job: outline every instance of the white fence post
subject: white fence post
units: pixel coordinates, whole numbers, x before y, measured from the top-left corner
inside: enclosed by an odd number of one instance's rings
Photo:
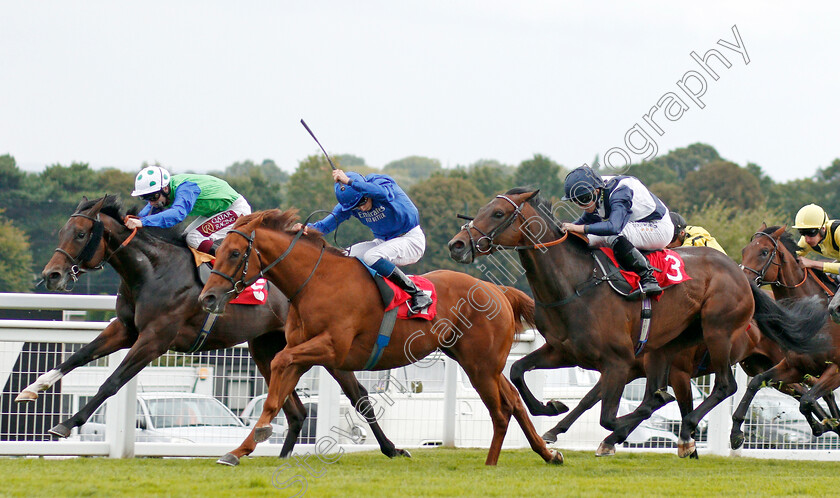
[[[457,398],[457,375],[459,367],[455,361],[448,357],[444,357],[445,366],[444,377],[443,433],[442,438],[443,446],[450,447],[455,447],[455,442],[456,410]]]
[[[135,454],[135,437],[137,394],[137,377],[135,376],[120,389],[115,395],[108,399],[108,404],[106,414],[106,440],[109,446],[109,458],[133,458]],[[109,355],[109,371],[112,375],[127,354],[127,350],[120,350]]]
[[[340,389],[338,384],[328,372],[323,367],[318,366],[319,371],[318,388],[318,408],[316,426],[316,444],[324,438],[328,436],[338,441],[338,433],[336,432],[340,426]]]

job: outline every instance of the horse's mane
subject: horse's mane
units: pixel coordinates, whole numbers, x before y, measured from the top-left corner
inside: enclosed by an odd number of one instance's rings
[[[123,226],[125,226],[124,219],[127,214],[135,215],[139,210],[135,207],[129,208],[127,212],[120,197],[114,193],[104,196],[105,201],[99,213],[109,216]],[[187,247],[181,228],[176,226],[171,228],[145,227],[137,233],[146,234],[171,244],[182,247]],[[88,210],[98,203],[102,198],[91,200],[83,200],[76,209],[76,213]]]
[[[286,210],[274,209],[256,212],[251,214],[240,217],[234,224],[234,228],[237,229],[243,226],[254,224],[258,227],[262,227],[277,231],[281,231],[293,235],[297,233],[291,230],[292,225],[299,221],[298,210],[293,208]],[[343,256],[346,255],[343,250],[336,248],[327,243],[322,234],[316,230],[310,228],[307,234],[302,236],[300,240],[306,240],[320,246],[325,244],[327,252]]]
[[[801,249],[798,244],[793,238],[792,234],[784,230],[781,235],[779,240],[788,252],[792,254],[797,264],[800,265],[800,259],[797,252]],[[837,283],[834,281],[823,272],[818,270],[814,270],[814,274],[824,283],[828,285],[831,289],[837,288]],[[770,235],[774,233],[782,227],[780,226],[770,226],[760,232]]]
[[[547,199],[542,198],[538,193],[527,201],[550,228],[556,237],[562,237],[562,232],[560,228],[561,222],[554,216],[551,202]],[[534,192],[534,189],[529,187],[515,187],[506,192],[505,195],[510,195],[525,194]],[[570,237],[569,240],[581,249],[591,250],[587,244],[583,237]]]

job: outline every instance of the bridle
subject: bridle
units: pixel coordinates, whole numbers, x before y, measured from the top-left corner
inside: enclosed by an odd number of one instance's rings
[[[75,257],[59,246],[53,251],[64,255],[72,264],[70,271],[70,276],[75,284],[78,280],[80,275],[83,273],[102,270],[106,264],[115,254],[129,243],[133,239],[137,232],[137,228],[133,229],[131,234],[122,242],[120,246],[109,255],[105,257],[96,265],[86,268],[82,268],[82,264],[88,264],[95,254],[103,238],[104,232],[104,224],[101,220],[98,212],[95,217],[80,213],[74,213],[69,218],[79,217],[87,219],[93,222],[93,226],[90,232],[90,237],[85,245],[77,256]]]
[[[518,216],[524,224],[527,220],[522,212],[525,201],[521,204],[517,205],[512,199],[504,195],[497,195],[496,198],[505,200],[513,206],[514,210],[503,220],[495,227],[486,233],[474,225],[474,218],[458,214],[457,218],[468,220],[468,223],[462,225],[461,230],[467,231],[470,241],[471,250],[475,255],[476,253],[485,254],[490,253],[493,249],[506,250],[523,250],[542,249],[554,245],[559,244],[566,240],[568,232],[560,230],[564,233],[559,239],[550,242],[530,245],[508,246],[494,243],[494,238],[513,224]],[[477,239],[473,238],[472,230],[476,231],[482,236]],[[486,240],[488,249],[482,250],[480,244]]]
[[[233,229],[226,234],[226,238],[231,234],[236,234],[246,239],[248,244],[242,258],[230,276],[216,269],[211,269],[211,274],[216,274],[229,281],[233,287],[224,295],[231,294],[238,295],[259,279],[264,277],[268,271],[287,257],[304,233],[304,229],[302,227],[295,236],[287,249],[267,266],[262,267],[262,256],[254,244],[256,235],[256,228],[250,234]],[[300,293],[310,280],[319,266],[326,249],[326,243],[323,243],[318,259],[309,275],[293,294],[287,298],[290,303]],[[250,279],[246,280],[249,266],[249,261],[252,250],[256,255],[261,268],[255,276]],[[238,280],[233,279],[240,268],[242,270]],[[312,213],[303,224],[304,228],[313,214],[317,213]]]
[[[759,236],[767,237],[773,245],[773,249],[763,267],[759,270],[743,265],[738,265],[743,269],[755,274],[754,282],[759,286],[766,285],[771,285],[791,289],[797,288],[804,284],[808,277],[808,270],[805,271],[802,281],[795,285],[788,285],[783,283],[780,279],[782,274],[781,269],[785,263],[784,252],[779,250],[779,241],[769,234],[762,232],[756,232],[750,240],[753,241]],[[772,281],[768,281],[764,279],[766,273],[771,265],[778,267],[776,280]],[[780,262],[774,262],[778,253]]]

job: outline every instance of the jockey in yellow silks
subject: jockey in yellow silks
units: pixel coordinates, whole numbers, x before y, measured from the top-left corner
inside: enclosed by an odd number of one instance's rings
[[[798,242],[800,249],[797,254],[801,256],[813,252],[834,260],[834,262],[818,261],[801,257],[800,260],[803,267],[810,268],[833,274],[840,274],[840,262],[835,261],[840,258],[840,220],[831,220],[820,206],[809,204],[800,209],[796,216],[793,228],[797,229],[802,237]]]
[[[674,226],[674,236],[667,248],[686,247],[695,247],[704,246],[712,248],[726,254],[725,250],[707,230],[698,226],[688,226],[684,218],[678,213],[671,211],[670,214],[672,222]]]

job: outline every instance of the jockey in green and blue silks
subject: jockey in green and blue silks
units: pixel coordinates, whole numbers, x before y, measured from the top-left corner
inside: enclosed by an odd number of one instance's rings
[[[338,203],[326,218],[307,226],[326,234],[336,229],[339,224],[353,216],[373,231],[374,240],[353,245],[347,250],[350,256],[357,257],[384,277],[389,279],[412,296],[409,306],[413,314],[431,304],[431,299],[417,287],[398,267],[417,262],[425,252],[425,236],[419,225],[419,214],[416,207],[405,192],[388,175],[372,174],[365,177],[357,173],[334,170],[333,177],[336,183],[334,187]],[[301,229],[299,224],[292,228]]]
[[[248,202],[223,180],[209,175],[190,174],[172,175],[165,169],[158,166],[151,166],[141,169],[135,180],[135,188],[131,196],[140,197],[149,203],[138,213],[138,219],[129,219],[125,224],[131,229],[143,226],[168,228],[176,225],[190,215],[199,217],[186,230],[186,240],[189,245],[203,252],[213,254],[238,217],[252,213]]]

